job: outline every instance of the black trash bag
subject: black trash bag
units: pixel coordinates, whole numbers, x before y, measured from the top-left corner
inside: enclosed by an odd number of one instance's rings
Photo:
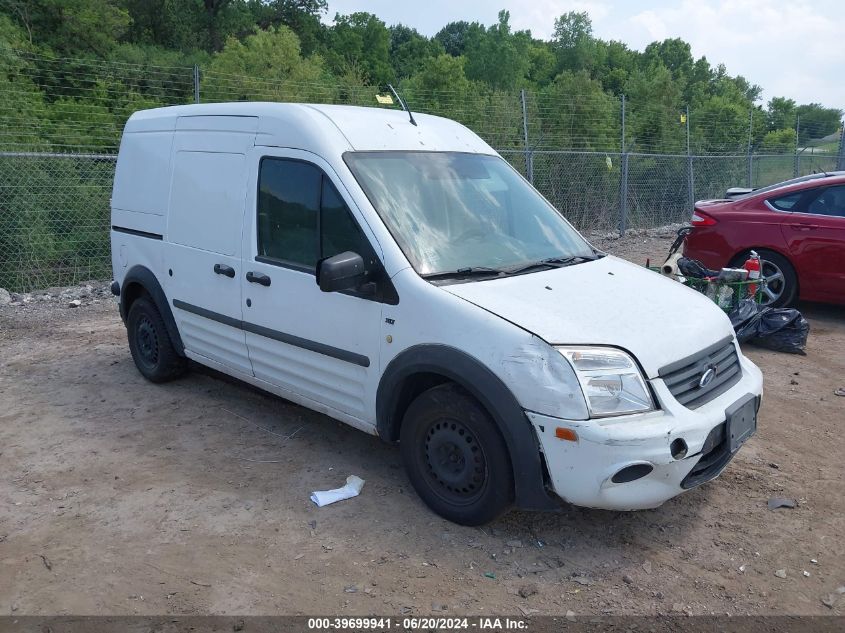
[[[695,278],[713,277],[718,275],[719,271],[711,270],[707,268],[699,261],[691,258],[682,257],[677,260],[677,269],[683,276]]]
[[[747,341],[757,335],[758,331],[758,326],[761,318],[760,307],[758,303],[752,298],[745,298],[739,302],[739,305],[728,315],[736,333],[737,339],[740,343]]]
[[[806,355],[805,348],[810,328],[808,321],[804,318],[798,310],[787,308],[763,308],[758,315],[759,319],[756,325],[756,335],[748,340],[750,344],[777,351]]]
[[[804,350],[810,327],[799,311],[795,309],[762,307],[751,298],[746,298],[728,315],[736,333],[737,339],[740,343],[747,342],[753,345],[777,351],[806,355]]]

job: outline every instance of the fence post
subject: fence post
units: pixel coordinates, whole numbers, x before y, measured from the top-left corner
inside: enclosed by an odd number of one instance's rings
[[[691,153],[690,140],[690,123],[689,106],[687,105],[685,110],[686,116],[687,151],[687,164],[688,162],[687,176],[689,212],[691,213],[694,207],[695,202],[694,187],[693,160]]]
[[[193,68],[193,76],[194,98],[194,103],[200,103],[200,86],[199,79],[200,75],[199,70],[199,66],[195,64]]]
[[[529,181],[532,185],[534,184],[533,169],[533,153],[529,148],[528,118],[525,89],[521,89],[521,100],[523,123],[524,150],[525,158],[526,174]]]
[[[800,172],[799,140],[800,134],[800,116],[796,115],[796,138],[794,158],[793,172],[793,177],[798,177]]]
[[[845,170],[845,118],[842,122],[842,127],[840,136],[838,157],[837,166],[837,170]]]
[[[620,215],[618,228],[620,237],[624,237],[627,226],[628,214],[628,154],[626,146],[626,99],[624,93],[621,97],[621,167],[620,190]]]
[[[752,152],[753,134],[753,106],[750,110],[749,131],[747,151],[748,169],[748,187],[753,189],[753,156]]]

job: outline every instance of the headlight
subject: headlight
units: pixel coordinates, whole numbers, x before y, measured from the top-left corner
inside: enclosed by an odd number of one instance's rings
[[[589,408],[591,417],[605,417],[650,411],[655,408],[648,388],[642,375],[633,359],[624,352],[610,348],[592,347],[557,347],[558,351],[565,356],[575,370]]]

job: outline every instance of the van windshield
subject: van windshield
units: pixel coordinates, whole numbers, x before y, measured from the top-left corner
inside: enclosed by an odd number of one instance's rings
[[[344,156],[346,163],[416,271],[425,277],[464,271],[500,273],[528,272],[544,265],[551,266],[561,262],[574,263],[596,258],[596,253],[569,223],[501,158],[496,156],[453,152],[422,152],[383,151],[379,152],[347,152]]]

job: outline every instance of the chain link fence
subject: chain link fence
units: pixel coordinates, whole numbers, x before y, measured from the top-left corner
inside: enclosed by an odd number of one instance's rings
[[[292,101],[375,105],[376,88],[342,83],[301,83],[231,75],[195,68],[158,68],[129,64],[39,58],[29,53],[13,52],[0,79],[0,287],[16,292],[110,277],[109,204],[120,133],[127,117],[137,109],[196,102],[249,100]],[[623,232],[630,228],[647,228],[688,221],[695,200],[722,196],[732,186],[762,186],[807,173],[845,169],[845,132],[831,151],[797,147],[783,153],[753,148],[750,138],[726,137],[714,144],[726,122],[710,116],[698,117],[687,109],[681,125],[675,112],[659,112],[656,104],[633,105],[609,95],[534,95],[529,92],[476,94],[419,91],[410,86],[402,92],[413,110],[454,118],[474,130],[535,185],[578,229],[587,232]],[[631,121],[659,122],[660,117],[673,119],[664,136],[646,141],[630,132]]]
[[[75,155],[0,152],[0,286],[12,291],[26,291],[36,288],[73,284],[92,279],[106,279],[110,277],[109,206],[116,159],[114,155],[81,154]]]

